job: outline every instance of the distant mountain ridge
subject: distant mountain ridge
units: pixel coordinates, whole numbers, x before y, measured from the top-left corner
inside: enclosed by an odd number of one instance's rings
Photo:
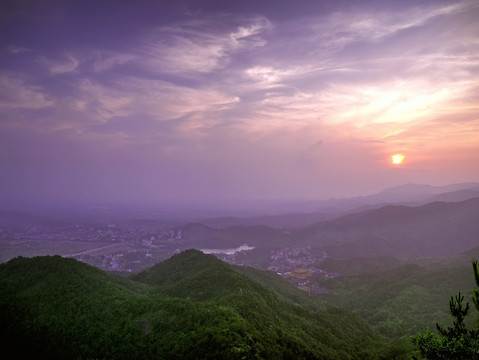
[[[452,256],[472,248],[479,246],[479,198],[474,198],[464,201],[451,203],[441,202],[435,202],[416,207],[396,205],[390,205],[377,209],[348,215],[335,220],[323,222],[297,231],[296,236],[299,242],[311,245],[325,247],[332,256],[343,256],[347,257],[364,256],[387,256],[387,255],[408,257],[427,256]]]
[[[296,204],[296,211],[286,211],[282,214],[247,217],[237,217],[233,216],[198,219],[199,222],[214,228],[224,228],[234,226],[240,226],[263,225],[275,228],[287,228],[308,226],[318,222],[330,220],[349,214],[381,207],[389,204],[420,205],[436,201],[446,201],[453,202],[465,200],[479,196],[479,182],[469,182],[437,186],[413,183],[387,188],[375,194],[345,198],[333,198],[326,200],[308,201],[302,211],[297,210],[301,207]]]
[[[465,183],[458,183],[439,186],[436,186],[424,184],[419,184],[411,183],[403,185],[387,188],[379,193],[416,193],[423,194],[428,193],[437,194],[478,187],[479,183],[475,182],[467,182]]]
[[[475,188],[462,189],[450,192],[442,193],[436,195],[431,197],[424,200],[424,203],[441,201],[442,202],[457,202],[467,200],[474,198],[479,197],[479,187],[473,187]]]

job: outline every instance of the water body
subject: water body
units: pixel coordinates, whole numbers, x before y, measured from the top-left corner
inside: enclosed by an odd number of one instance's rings
[[[203,253],[208,254],[225,254],[230,255],[235,253],[241,251],[253,250],[255,248],[247,245],[248,244],[244,244],[236,248],[222,249],[200,249]]]

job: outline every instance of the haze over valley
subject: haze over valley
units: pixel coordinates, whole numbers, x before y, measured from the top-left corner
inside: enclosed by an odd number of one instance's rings
[[[294,212],[301,203],[277,203],[267,214],[252,216],[253,208],[244,216],[244,208],[235,213],[233,208],[224,211],[234,215],[206,217],[209,211],[215,214],[219,210],[170,211],[163,209],[101,207],[85,209],[63,209],[61,215],[53,210],[30,214],[8,211],[0,212],[1,255],[4,262],[16,256],[60,255],[75,258],[107,270],[133,272],[141,270],[184,250],[193,248],[217,254],[224,260],[237,265],[251,265],[266,269],[277,268],[272,254],[279,249],[297,249],[316,254],[308,264],[293,262],[298,267],[319,263],[327,257],[342,258],[392,256],[404,258],[450,257],[479,246],[477,235],[479,234],[479,183],[464,183],[438,187],[411,184],[392,188],[367,196],[304,203],[304,212]],[[286,272],[294,271],[294,266],[289,266]]]

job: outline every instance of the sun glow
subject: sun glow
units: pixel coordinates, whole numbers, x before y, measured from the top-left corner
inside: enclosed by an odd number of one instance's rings
[[[404,155],[400,154],[394,154],[396,155],[392,155],[391,160],[393,164],[397,165],[402,163],[405,157]]]

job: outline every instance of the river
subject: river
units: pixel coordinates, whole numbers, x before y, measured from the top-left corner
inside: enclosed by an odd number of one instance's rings
[[[253,250],[255,248],[247,245],[248,244],[244,244],[236,248],[220,249],[200,249],[203,253],[208,254],[226,254],[230,255],[235,253],[241,251]]]

